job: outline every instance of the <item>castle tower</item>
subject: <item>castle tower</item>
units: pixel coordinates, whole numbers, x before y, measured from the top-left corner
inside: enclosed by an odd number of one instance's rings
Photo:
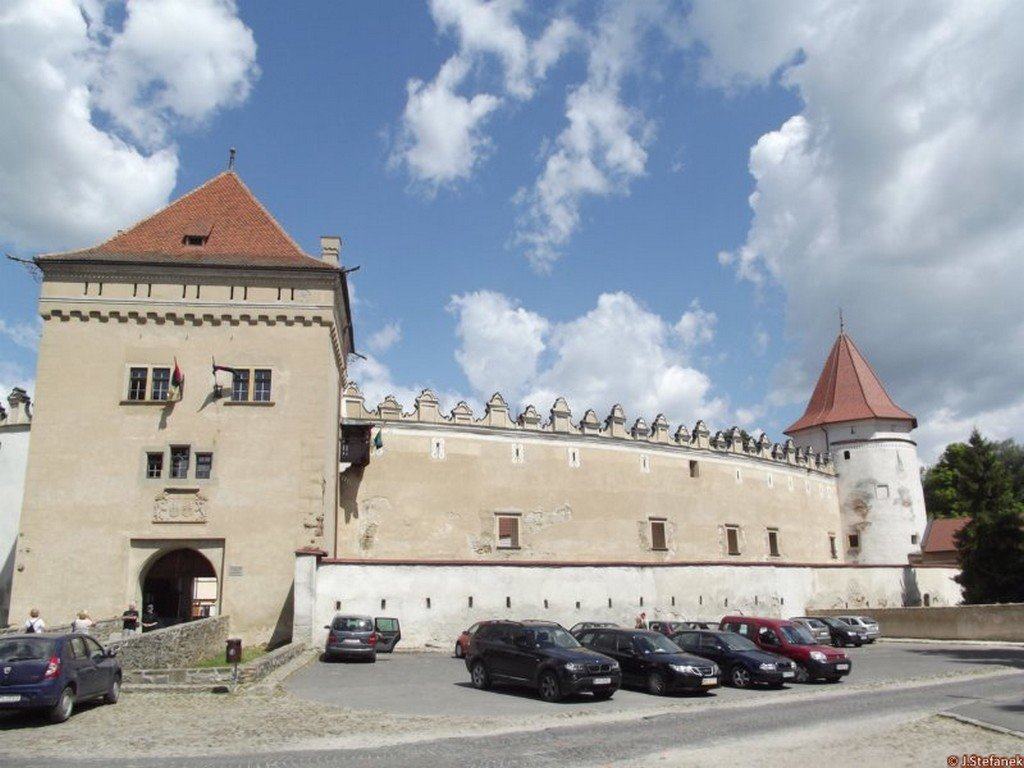
[[[897,406],[889,396],[879,378],[847,334],[841,331],[831,350],[804,415],[784,431],[800,446],[812,446],[816,452],[829,451],[834,459],[842,518],[846,558],[849,562],[896,564],[906,563],[909,555],[920,551],[920,543],[926,523],[924,500],[916,444],[909,434],[918,425],[915,417]]]

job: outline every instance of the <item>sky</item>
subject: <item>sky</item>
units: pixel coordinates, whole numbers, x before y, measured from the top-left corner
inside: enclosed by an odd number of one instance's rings
[[[764,430],[775,440],[802,411],[844,314],[848,331],[901,405],[919,418],[918,440],[926,462],[976,425],[993,438],[1024,437],[1024,315],[1019,308],[1024,272],[1024,73],[1020,59],[1024,3],[790,1],[752,5],[726,0],[528,3],[524,0],[432,0],[422,3],[248,3],[219,0],[1,0],[0,10],[0,250],[19,258],[98,243],[223,170],[231,146],[242,178],[302,247],[315,255],[321,234],[339,234],[352,276],[357,350],[349,369],[372,405],[392,392],[408,407],[421,388],[432,387],[448,409],[464,398],[477,410],[497,390],[517,409],[531,402],[543,413],[563,394],[577,417],[622,403],[630,419],[665,414],[673,424]],[[38,286],[19,264],[0,262],[0,395],[13,386],[34,387]]]

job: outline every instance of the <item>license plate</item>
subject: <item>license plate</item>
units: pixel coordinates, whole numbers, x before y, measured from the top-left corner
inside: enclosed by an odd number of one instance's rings
[[[361,640],[354,638],[348,638],[343,641],[344,644],[355,645],[361,644]]]
[[[15,703],[19,702],[21,698],[20,695],[0,695],[0,703]]]
[[[795,676],[795,672],[791,671],[786,671],[782,673],[782,677],[785,678],[794,678]]]
[[[612,681],[610,677],[601,677],[593,679],[593,685],[610,685]]]
[[[841,663],[836,665],[836,669],[839,671],[844,671],[849,669],[849,664]]]
[[[717,677],[707,677],[702,679],[702,685],[705,686],[717,685],[718,681]]]

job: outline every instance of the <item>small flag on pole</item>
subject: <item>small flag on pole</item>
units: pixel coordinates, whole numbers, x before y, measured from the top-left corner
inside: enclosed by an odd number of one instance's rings
[[[173,399],[178,400],[182,400],[185,382],[185,377],[179,366],[175,356],[174,361],[174,367],[171,379]]]
[[[384,444],[382,434],[382,429],[378,428],[373,439],[374,448],[378,450],[382,449]]]

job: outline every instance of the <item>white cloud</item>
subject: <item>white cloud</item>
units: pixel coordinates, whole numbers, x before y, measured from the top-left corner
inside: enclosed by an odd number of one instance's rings
[[[41,332],[41,320],[30,322],[17,321],[13,322],[8,322],[0,318],[0,335],[8,338],[13,344],[27,350],[33,351],[37,349]]]
[[[402,336],[401,322],[393,320],[388,322],[377,331],[371,335],[367,343],[369,348],[374,352],[378,354],[384,353],[401,340]]]
[[[394,395],[407,413],[413,410],[416,397],[426,388],[431,388],[440,400],[442,412],[448,412],[459,400],[467,400],[476,413],[482,413],[481,403],[473,398],[468,398],[456,392],[433,386],[427,382],[409,385],[397,383],[388,365],[373,355],[369,355],[364,359],[355,358],[349,362],[347,375],[349,380],[357,383],[365,398],[365,407],[372,411],[388,395]]]
[[[0,360],[0,405],[7,408],[7,398],[14,387],[19,387],[26,391],[30,397],[34,395],[34,376],[27,368],[11,361]]]
[[[753,341],[753,349],[756,355],[763,356],[767,351],[769,347],[771,339],[769,332],[759,324],[754,328]]]
[[[678,335],[674,324],[642,307],[629,293],[603,293],[592,310],[567,322],[553,322],[521,307],[503,295],[486,291],[453,298],[451,308],[458,318],[459,349],[456,355],[477,395],[483,400],[497,389],[512,403],[534,403],[542,412],[559,396],[565,396],[579,419],[586,408],[596,408],[602,419],[617,401],[635,416],[643,415],[649,420],[662,411],[674,421],[721,420],[728,414],[724,400],[714,395],[710,377],[690,364],[687,345]]]
[[[799,347],[798,378],[813,382],[835,333],[836,307],[843,306],[850,332],[901,405],[919,416],[922,445],[963,432],[970,423],[989,424],[994,433],[1024,435],[1024,357],[1010,351],[1024,348],[1024,317],[1019,310],[1020,276],[1024,269],[1024,81],[1017,33],[1024,28],[1024,5],[1017,2],[907,4],[816,2],[756,5],[697,1],[690,17],[693,35],[708,49],[703,71],[706,82],[730,89],[762,85],[777,76],[804,101],[801,111],[759,139],[750,152],[753,222],[743,245],[721,256],[744,280],[781,285],[787,293],[786,328]]]
[[[686,347],[691,348],[701,344],[709,343],[714,339],[717,316],[713,311],[704,310],[698,300],[694,299],[691,303],[690,308],[681,317],[674,327],[675,332]]]
[[[234,105],[245,96],[255,70],[251,33],[236,17],[233,4],[212,0],[132,0],[125,5],[125,26],[115,30],[104,24],[102,4],[69,0],[13,0],[0,7],[0,101],[5,107],[0,133],[0,240],[25,249],[79,246],[94,243],[166,203],[174,186],[178,166],[177,149],[168,137],[179,121],[194,125],[221,107]],[[145,143],[129,130],[128,139],[108,125],[134,127]],[[181,23],[182,13],[202,21],[200,25]]]

